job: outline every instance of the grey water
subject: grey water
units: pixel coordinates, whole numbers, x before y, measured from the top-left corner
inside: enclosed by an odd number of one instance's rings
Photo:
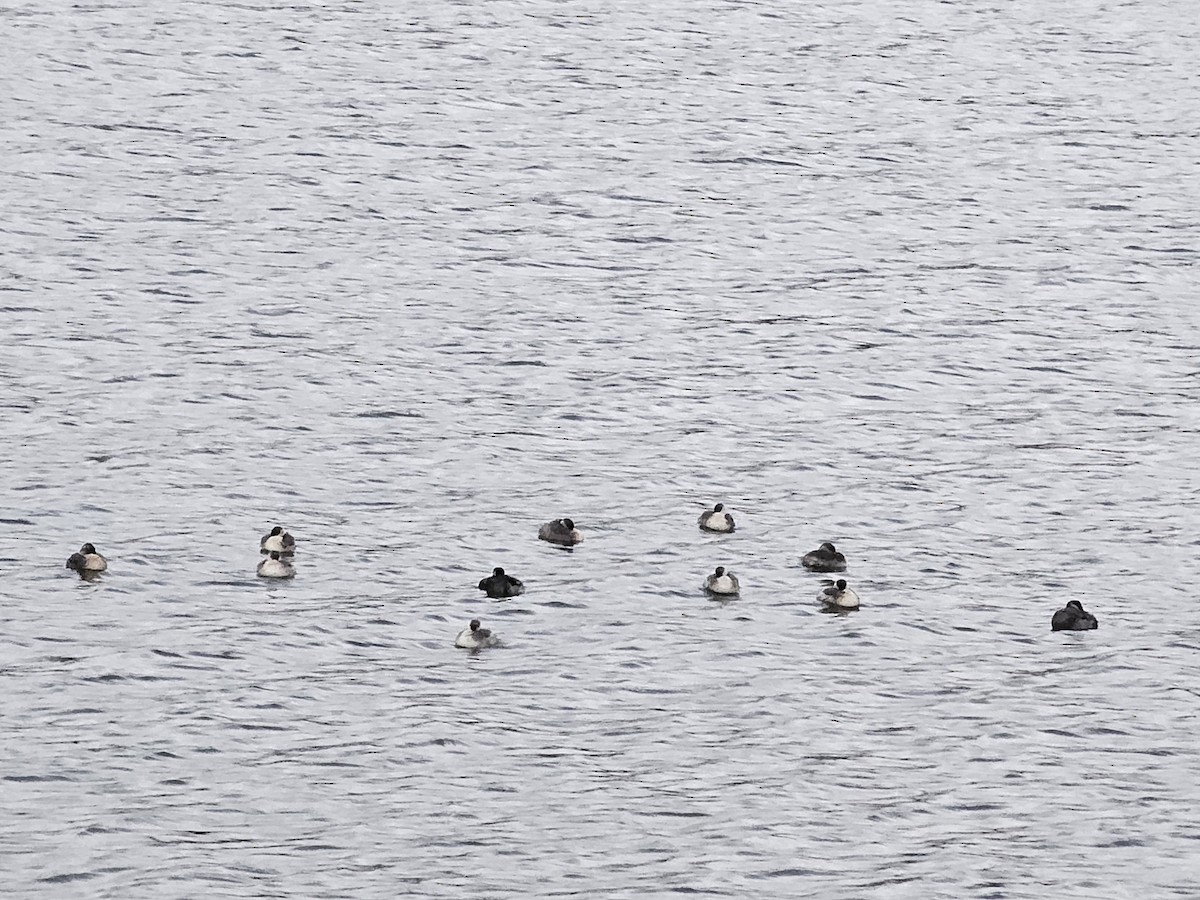
[[[1198,564],[1200,23],[1191,0],[696,2],[172,2],[51,2],[0,8],[0,577],[0,895],[27,898],[357,897],[1194,898],[1200,895],[1200,617]],[[846,553],[860,611],[825,616],[798,557],[828,539]],[[296,579],[276,584],[255,578],[259,537],[277,523],[297,536]],[[474,585],[498,564],[527,583],[524,597],[488,602]],[[1050,633],[1050,615],[1073,598],[1099,617],[1096,632]],[[571,515],[586,539],[571,552],[535,540],[539,523]],[[87,540],[109,558],[110,571],[84,582],[63,564]],[[717,564],[740,576],[740,599],[713,603],[699,586]],[[452,641],[476,616],[504,645],[472,656]],[[739,523],[732,536],[700,534],[695,517],[723,501]]]

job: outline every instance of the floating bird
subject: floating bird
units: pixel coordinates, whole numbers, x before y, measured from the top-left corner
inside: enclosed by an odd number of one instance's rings
[[[1070,600],[1063,609],[1057,611],[1053,614],[1051,623],[1052,631],[1071,630],[1093,630],[1098,628],[1098,622],[1094,615],[1084,610],[1080,602],[1076,600]]]
[[[735,531],[735,524],[731,515],[724,511],[723,503],[717,503],[712,510],[708,510],[701,514],[698,521],[699,527],[702,531],[717,533],[729,533]]]
[[[102,572],[107,569],[107,560],[97,552],[95,546],[89,542],[82,545],[79,552],[72,554],[66,562],[66,567],[74,570],[82,575]]]
[[[859,608],[860,600],[857,594],[848,587],[845,579],[839,579],[835,582],[829,578],[823,581],[826,586],[819,595],[819,599],[828,610],[853,610]]]
[[[505,573],[504,569],[496,566],[492,575],[481,580],[478,585],[479,589],[485,591],[489,598],[500,599],[518,596],[525,592],[525,585],[518,579]]]
[[[575,527],[573,520],[569,518],[562,518],[543,524],[539,529],[538,538],[555,544],[566,546],[572,546],[583,541],[583,537]]]
[[[268,534],[263,537],[260,543],[260,551],[265,554],[276,550],[284,557],[290,557],[294,555],[295,547],[295,539],[280,526],[275,526]]]
[[[844,555],[836,549],[832,542],[823,542],[818,549],[805,554],[801,560],[801,564],[807,569],[818,572],[840,572],[845,571],[847,567]]]
[[[455,646],[460,648],[474,650],[498,646],[500,641],[490,630],[481,627],[480,620],[474,619],[469,622],[469,627],[460,631],[455,640]]]
[[[711,594],[719,596],[731,596],[739,594],[740,586],[738,579],[733,573],[726,571],[724,567],[718,566],[713,573],[705,578],[704,589]]]
[[[258,576],[263,578],[284,579],[293,577],[295,573],[294,565],[283,559],[280,551],[272,550],[269,554],[268,558],[263,560],[258,564],[257,571]]]

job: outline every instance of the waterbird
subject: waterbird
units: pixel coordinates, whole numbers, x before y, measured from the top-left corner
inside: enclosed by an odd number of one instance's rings
[[[707,592],[719,596],[732,596],[740,593],[740,585],[737,577],[722,566],[718,566],[706,579],[704,583],[704,588]]]
[[[560,518],[544,524],[539,529],[538,538],[555,544],[565,546],[573,546],[583,541],[583,537],[571,518]]]
[[[270,532],[261,539],[260,550],[263,554],[277,551],[284,557],[294,556],[295,546],[295,539],[280,526],[274,526]]]
[[[257,567],[258,577],[278,579],[292,578],[295,574],[294,565],[283,559],[280,551],[271,550],[267,559],[262,560]]]
[[[853,590],[849,588],[845,579],[839,579],[835,582],[831,579],[827,579],[822,582],[825,586],[819,595],[819,599],[827,609],[844,610],[858,609],[860,604],[860,598]]]
[[[95,546],[89,542],[83,544],[78,552],[71,554],[66,563],[66,567],[74,570],[80,574],[104,572],[107,568],[107,560],[97,552]]]
[[[468,628],[461,630],[455,640],[455,646],[460,648],[474,650],[490,647],[496,647],[499,643],[499,639],[488,629],[482,627],[479,619],[472,619],[469,624]]]
[[[837,551],[833,543],[829,542],[823,542],[818,549],[807,553],[801,558],[801,564],[807,569],[818,572],[840,572],[845,571],[847,567],[845,557],[841,552]]]
[[[707,510],[700,515],[698,522],[701,531],[716,533],[729,533],[734,531],[736,525],[731,515],[725,511],[723,503],[717,503],[712,510]]]
[[[1071,630],[1093,630],[1098,628],[1098,622],[1094,615],[1084,610],[1080,601],[1076,600],[1067,601],[1066,606],[1053,614],[1051,624],[1052,631]]]
[[[479,589],[485,591],[489,598],[500,599],[518,596],[525,592],[525,587],[522,581],[506,573],[502,567],[495,567],[491,576],[483,578],[478,585]]]

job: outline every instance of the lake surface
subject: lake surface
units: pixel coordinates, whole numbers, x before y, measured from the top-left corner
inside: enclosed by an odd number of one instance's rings
[[[608,3],[497,0],[477,3],[15,3],[2,10],[0,293],[0,749],[0,895],[25,898],[438,897],[1194,898],[1200,895],[1200,618],[1198,566],[1200,27],[1192,0],[1026,2]],[[851,616],[822,615],[799,557],[825,539],[838,543],[864,606]],[[259,536],[277,523],[297,536],[297,578],[281,584],[255,578]],[[525,597],[488,602],[474,585],[498,564],[527,582]],[[1096,632],[1050,633],[1050,615],[1075,598],[1100,618]],[[587,537],[572,553],[535,540],[538,524],[566,514]],[[472,656],[451,644],[472,616],[500,634],[505,646]],[[96,542],[111,570],[87,583],[62,566],[83,541]],[[741,599],[712,603],[699,586],[717,564],[739,574]],[[721,500],[739,523],[731,536],[701,535],[696,516]]]

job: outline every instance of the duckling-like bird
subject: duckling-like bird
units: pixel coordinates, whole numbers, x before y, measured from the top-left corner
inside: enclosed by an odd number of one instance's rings
[[[740,585],[738,579],[733,573],[727,572],[724,567],[718,566],[706,579],[704,583],[704,589],[711,594],[718,596],[733,596],[740,593]]]
[[[539,529],[538,538],[555,544],[566,546],[573,546],[583,541],[583,537],[576,527],[571,518],[562,518],[543,524]]]
[[[283,559],[280,551],[271,550],[267,559],[262,560],[257,567],[258,577],[278,579],[292,578],[295,574],[294,565]]]
[[[735,531],[735,524],[731,515],[724,511],[723,503],[717,503],[712,510],[706,511],[700,515],[698,522],[700,530],[715,533],[729,533]]]
[[[1093,630],[1098,628],[1098,622],[1094,615],[1084,610],[1079,600],[1070,600],[1064,608],[1053,613],[1051,624],[1052,631],[1069,630]]]
[[[830,610],[853,610],[859,608],[860,600],[857,594],[849,588],[845,579],[839,579],[835,582],[829,578],[823,581],[826,586],[817,598]]]
[[[490,630],[481,627],[480,620],[474,619],[469,622],[469,627],[460,631],[455,640],[455,646],[460,648],[474,650],[498,646],[499,640]]]
[[[280,526],[275,526],[268,534],[263,537],[260,543],[260,552],[266,554],[276,550],[284,557],[293,556],[295,551],[295,539]]]
[[[518,596],[525,592],[525,587],[522,581],[506,573],[502,567],[495,567],[491,576],[483,578],[478,585],[479,589],[485,591],[489,598],[500,599]]]
[[[107,568],[107,560],[97,552],[95,546],[89,542],[82,545],[79,552],[71,554],[66,563],[66,567],[74,570],[80,574],[104,572]]]
[[[841,572],[846,570],[847,566],[844,555],[836,549],[832,542],[823,542],[818,549],[807,553],[801,558],[801,564],[807,569],[818,572]]]

